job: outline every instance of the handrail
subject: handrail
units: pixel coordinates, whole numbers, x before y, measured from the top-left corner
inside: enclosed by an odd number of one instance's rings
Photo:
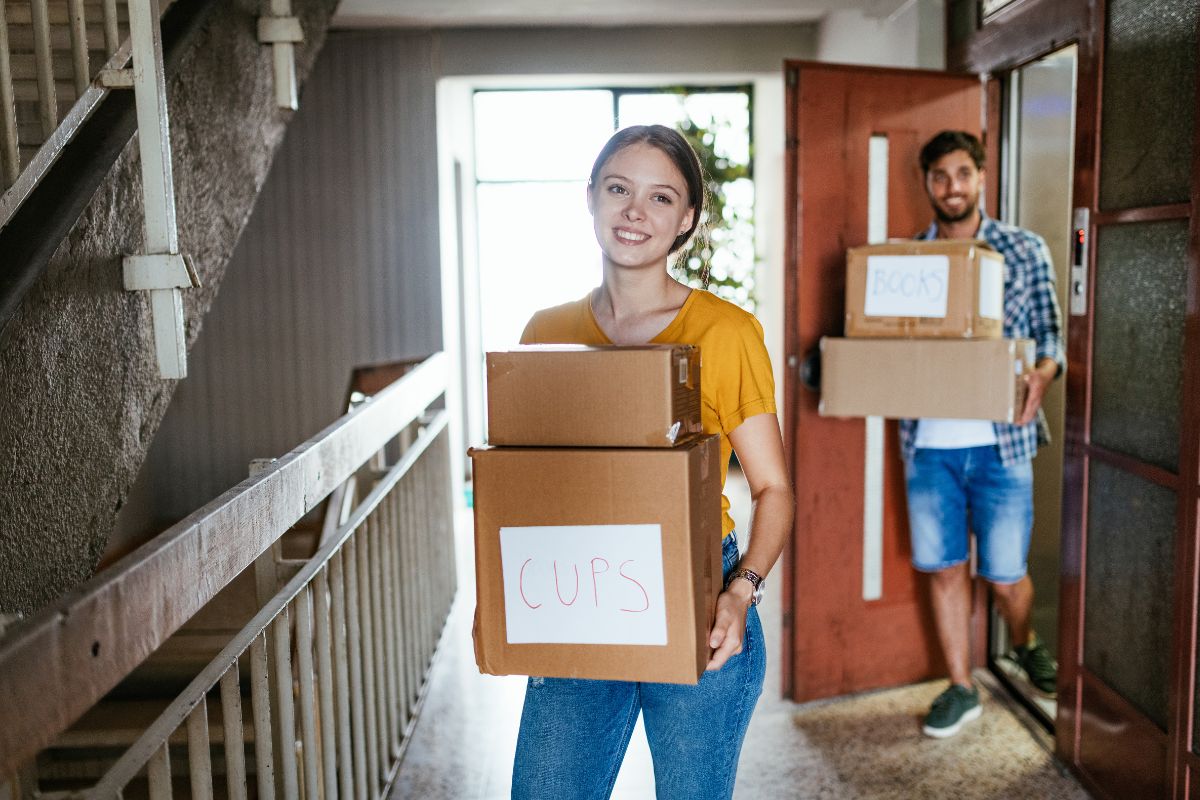
[[[12,23],[5,19],[5,4],[0,4],[0,133],[3,138],[0,153],[0,228],[4,227],[58,159],[64,149],[113,88],[130,88],[128,78],[119,74],[129,67],[133,49],[128,37],[122,43],[118,12],[118,0],[101,0],[100,24],[103,32],[103,66],[93,74],[90,68],[91,51],[88,46],[85,0],[66,0],[67,14],[65,28],[69,35],[69,49],[63,52],[70,57],[74,102],[60,120],[53,64],[55,51],[52,45],[48,0],[29,0],[30,27],[33,38],[38,118],[42,139],[38,142],[21,142],[14,114],[14,76],[12,72],[9,30]],[[37,145],[37,149],[26,164],[21,164],[20,147]],[[135,5],[128,7],[131,25],[138,22],[137,15],[144,12]],[[158,10],[160,19],[173,0],[163,0]]]
[[[54,164],[75,134],[98,108],[111,90],[97,79],[78,99],[49,137],[24,167],[16,161],[16,176],[7,190],[0,194],[0,227],[5,226]],[[115,52],[102,69],[101,74],[121,70],[130,62],[131,44],[127,39]],[[14,120],[11,147],[16,155],[18,145]],[[0,77],[0,86],[8,83]]]
[[[348,539],[379,506],[383,500],[409,472],[448,424],[448,414],[444,410],[436,413],[422,432],[401,458],[355,509],[348,520],[338,528],[337,534],[318,551],[284,587],[251,620],[146,730],[87,795],[99,798],[115,797],[145,765],[149,759],[202,702],[210,690],[217,686],[222,677],[253,644],[266,633],[271,624],[329,564]]]
[[[240,483],[42,611],[6,629],[0,640],[0,705],[6,717],[0,728],[0,775],[10,774],[51,742],[130,673],[223,588],[267,550],[277,538],[353,474],[401,430],[419,418],[445,390],[449,371],[447,357],[440,352],[260,473]]]
[[[5,225],[62,153],[64,147],[96,109],[111,89],[104,81],[106,73],[125,68],[129,62],[131,50],[128,41],[121,43],[116,0],[103,0],[104,66],[93,76],[90,71],[84,0],[68,0],[67,29],[70,35],[70,51],[75,99],[69,111],[59,120],[56,88],[53,72],[54,53],[50,36],[51,25],[47,0],[30,0],[30,22],[34,42],[38,116],[42,138],[35,153],[26,164],[21,165],[19,134],[13,114],[13,82],[8,35],[0,36],[0,99],[5,107],[0,112],[3,166],[0,183],[0,228]],[[7,34],[7,20],[0,19],[0,33]],[[0,3],[0,18],[5,10]]]

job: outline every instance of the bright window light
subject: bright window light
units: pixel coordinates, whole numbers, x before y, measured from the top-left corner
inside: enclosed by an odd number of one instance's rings
[[[551,183],[544,182],[480,184],[477,191],[479,220],[481,324],[484,351],[508,348],[518,343],[525,324],[535,311],[581,298],[601,281],[601,264],[586,203],[586,180]]]
[[[475,93],[476,175],[479,181],[534,181],[586,179],[593,159],[613,131],[612,92],[598,90],[577,91],[489,91]]]
[[[619,127],[637,124],[660,124],[675,127],[689,120],[704,130],[715,163],[749,164],[749,96],[746,91],[590,90],[479,91],[474,95],[477,233],[482,351],[497,350],[515,346],[527,321],[536,310],[580,299],[601,281],[600,257],[586,205],[586,181],[595,156],[614,131],[614,109]],[[726,229],[713,232],[710,263],[715,292],[753,311],[753,183],[747,176],[724,183]],[[716,285],[726,279],[739,285]]]

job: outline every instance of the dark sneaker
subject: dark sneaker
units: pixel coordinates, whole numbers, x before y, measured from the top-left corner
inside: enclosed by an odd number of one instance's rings
[[[924,722],[923,731],[926,735],[937,738],[945,738],[955,735],[965,723],[978,718],[982,711],[977,688],[968,689],[958,684],[953,684],[933,701],[931,709]]]
[[[1039,640],[1035,639],[1032,645],[1014,647],[1015,660],[1025,672],[1030,682],[1039,693],[1051,698],[1056,697],[1057,664],[1047,647]]]

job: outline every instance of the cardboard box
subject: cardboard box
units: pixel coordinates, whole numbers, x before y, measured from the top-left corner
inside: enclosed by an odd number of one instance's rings
[[[1032,369],[1036,361],[1036,348],[1033,340],[993,339],[954,340],[924,339],[859,339],[826,337],[821,340],[821,397],[819,412],[822,416],[864,417],[985,419],[1012,423],[1021,411],[1025,397],[1024,373]]]
[[[485,448],[473,450],[477,609],[474,637],[477,664],[482,673],[683,683],[696,684],[710,657],[707,639],[712,625],[716,599],[722,587],[719,439],[709,435],[670,449]]]
[[[982,240],[911,240],[851,248],[847,255],[845,336],[856,337],[1001,338],[1003,330],[1004,258]]]
[[[535,345],[487,354],[488,444],[506,446],[672,447],[687,438],[701,433],[699,348],[689,345],[660,345],[589,347],[573,345]]]

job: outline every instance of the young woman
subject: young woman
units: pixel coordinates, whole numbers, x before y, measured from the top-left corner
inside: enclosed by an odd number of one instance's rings
[[[761,626],[753,604],[760,580],[775,564],[791,526],[793,501],[775,409],[773,377],[760,325],[752,315],[705,291],[693,290],[670,277],[667,258],[685,245],[696,229],[704,206],[703,174],[696,154],[677,131],[658,125],[626,128],[616,133],[599,153],[590,176],[586,198],[603,258],[603,283],[582,300],[537,312],[525,328],[522,343],[638,344],[683,342],[701,347],[702,420],[705,433],[720,434],[723,486],[731,450],[736,451],[754,499],[749,545],[740,558],[727,498],[722,498],[725,589],[718,597],[715,624],[710,634],[711,660],[698,686],[593,680],[530,678],[514,761],[513,798],[609,798],[638,714],[642,712],[653,761],[658,798],[687,800],[731,797],[738,758],[752,710],[762,690],[766,663]]]

